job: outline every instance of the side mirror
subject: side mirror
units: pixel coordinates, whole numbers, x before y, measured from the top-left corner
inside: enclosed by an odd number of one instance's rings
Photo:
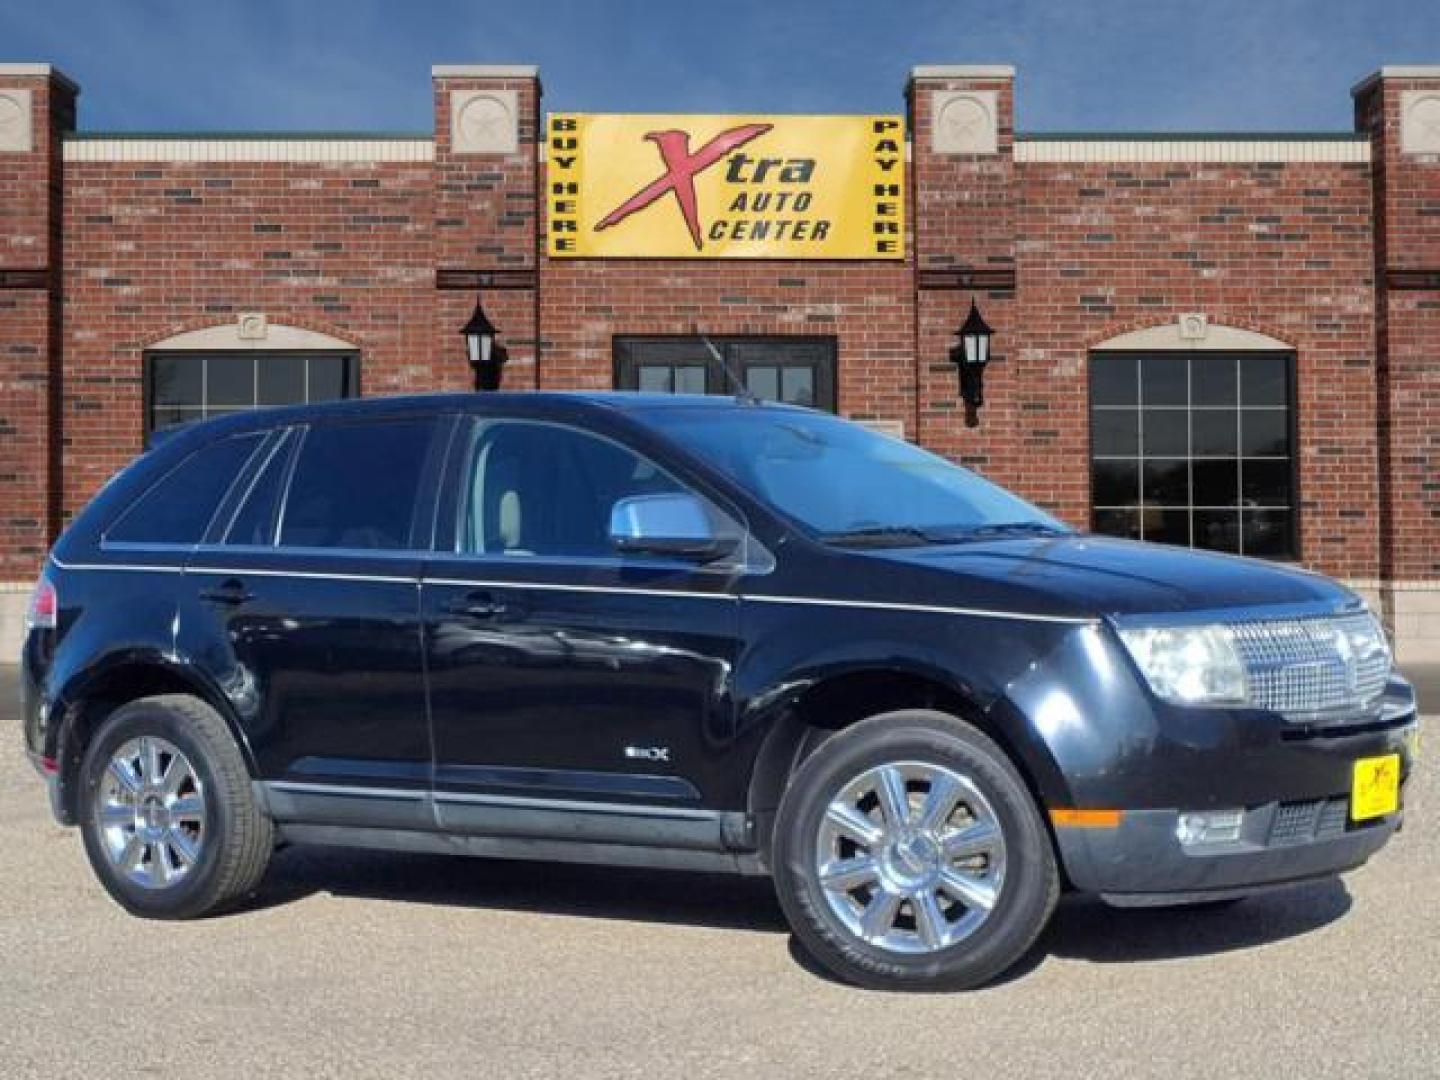
[[[739,544],[739,536],[717,534],[711,515],[702,501],[689,493],[660,493],[625,498],[616,502],[611,513],[609,532],[612,546],[623,553],[665,555],[705,562],[715,561],[734,552]]]

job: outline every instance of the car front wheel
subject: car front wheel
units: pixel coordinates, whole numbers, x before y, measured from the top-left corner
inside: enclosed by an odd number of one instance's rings
[[[1005,753],[982,732],[954,716],[923,710],[911,710],[872,717],[828,739],[799,767],[781,803],[774,845],[774,870],[779,897],[798,939],[819,962],[844,980],[876,989],[967,989],[983,984],[1013,965],[1031,946],[1048,921],[1058,894],[1058,875],[1050,840],[1031,794]]]

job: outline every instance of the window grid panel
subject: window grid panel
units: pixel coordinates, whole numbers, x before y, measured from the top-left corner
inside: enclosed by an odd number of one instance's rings
[[[1259,547],[1267,554],[1294,557],[1293,524],[1286,521],[1294,513],[1293,486],[1294,449],[1289,435],[1285,436],[1286,453],[1245,454],[1245,416],[1267,412],[1291,417],[1294,403],[1246,405],[1244,391],[1248,357],[1237,357],[1233,365],[1235,405],[1195,405],[1196,357],[1139,357],[1135,366],[1136,406],[1092,404],[1091,416],[1101,413],[1136,413],[1138,455],[1092,453],[1092,463],[1115,462],[1135,465],[1139,487],[1136,506],[1096,501],[1091,508],[1092,518],[1105,514],[1122,529],[1125,514],[1136,514],[1135,527],[1144,540],[1171,536],[1178,515],[1185,515],[1190,547],[1207,538],[1219,549],[1246,553]],[[1225,453],[1194,454],[1196,413],[1221,414],[1233,413],[1232,447]],[[1185,413],[1186,454],[1175,454],[1172,447],[1147,447],[1145,411]],[[1196,465],[1209,462],[1224,463],[1233,470],[1234,502],[1196,501]],[[1170,501],[1155,486],[1164,484],[1163,473],[1152,472],[1152,489],[1147,498],[1144,463],[1162,459],[1176,464],[1184,457],[1188,498]],[[1186,404],[1150,404],[1150,397],[1171,396],[1178,387],[1174,365],[1185,364]],[[1148,393],[1146,371],[1158,372],[1162,364],[1173,365],[1159,376],[1169,394]],[[1249,493],[1246,488],[1246,465],[1289,464],[1291,469],[1278,474],[1271,470],[1251,474]],[[1280,378],[1288,400],[1292,398],[1293,372],[1287,365]],[[1200,537],[1197,516],[1205,516],[1207,528],[1222,530],[1208,538]],[[1277,358],[1267,355],[1259,362],[1273,365]],[[1211,449],[1223,447],[1210,434]],[[1097,476],[1092,468],[1092,489]],[[1277,543],[1276,532],[1284,533]]]
[[[1146,540],[1146,509],[1144,485],[1145,419],[1142,370],[1143,366],[1143,358],[1137,357],[1135,368],[1136,392],[1137,450],[1141,456],[1137,471],[1137,526],[1141,541]]]
[[[357,357],[353,354],[315,353],[310,354],[249,352],[242,354],[229,353],[173,354],[159,353],[148,356],[146,368],[147,388],[147,438],[156,431],[174,424],[200,421],[262,407],[261,368],[266,360],[298,360],[304,388],[299,396],[278,394],[274,405],[313,403],[316,393],[314,367],[316,363],[338,363],[339,384],[335,387],[341,399],[355,396]],[[162,393],[161,382],[176,369],[176,365],[191,365],[198,374],[198,386],[181,395]],[[238,360],[249,362],[250,376],[239,395],[235,393],[235,372],[229,372],[223,381],[214,366]],[[174,396],[176,400],[160,400]]]

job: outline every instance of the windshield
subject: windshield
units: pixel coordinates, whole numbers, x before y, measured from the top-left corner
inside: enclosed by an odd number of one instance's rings
[[[886,546],[959,540],[985,535],[1070,533],[1066,526],[991,482],[907,442],[825,414],[759,407],[735,410],[666,408],[642,414],[642,419],[722,470],[746,489],[824,539],[834,542]]]

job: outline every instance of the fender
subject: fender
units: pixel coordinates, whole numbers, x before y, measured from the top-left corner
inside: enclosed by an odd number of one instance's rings
[[[791,774],[810,753],[836,732],[869,715],[904,708],[932,708],[965,718],[996,740],[1009,755],[1042,808],[1049,805],[1069,805],[1072,794],[1050,745],[1002,688],[983,688],[962,680],[953,670],[914,656],[889,656],[882,662],[857,659],[833,663],[780,681],[773,691],[752,696],[741,727],[766,731],[751,767],[746,810],[759,821],[761,841],[768,841],[771,821]],[[810,710],[829,691],[843,709],[817,718]]]
[[[93,733],[87,728],[87,706],[90,702],[118,697],[127,701],[162,693],[188,693],[205,702],[221,716],[236,743],[252,779],[258,773],[255,758],[231,698],[198,664],[152,647],[127,647],[95,658],[58,680],[52,699],[53,722],[48,726],[46,752],[60,762],[58,803],[73,820],[73,788],[85,746]]]

